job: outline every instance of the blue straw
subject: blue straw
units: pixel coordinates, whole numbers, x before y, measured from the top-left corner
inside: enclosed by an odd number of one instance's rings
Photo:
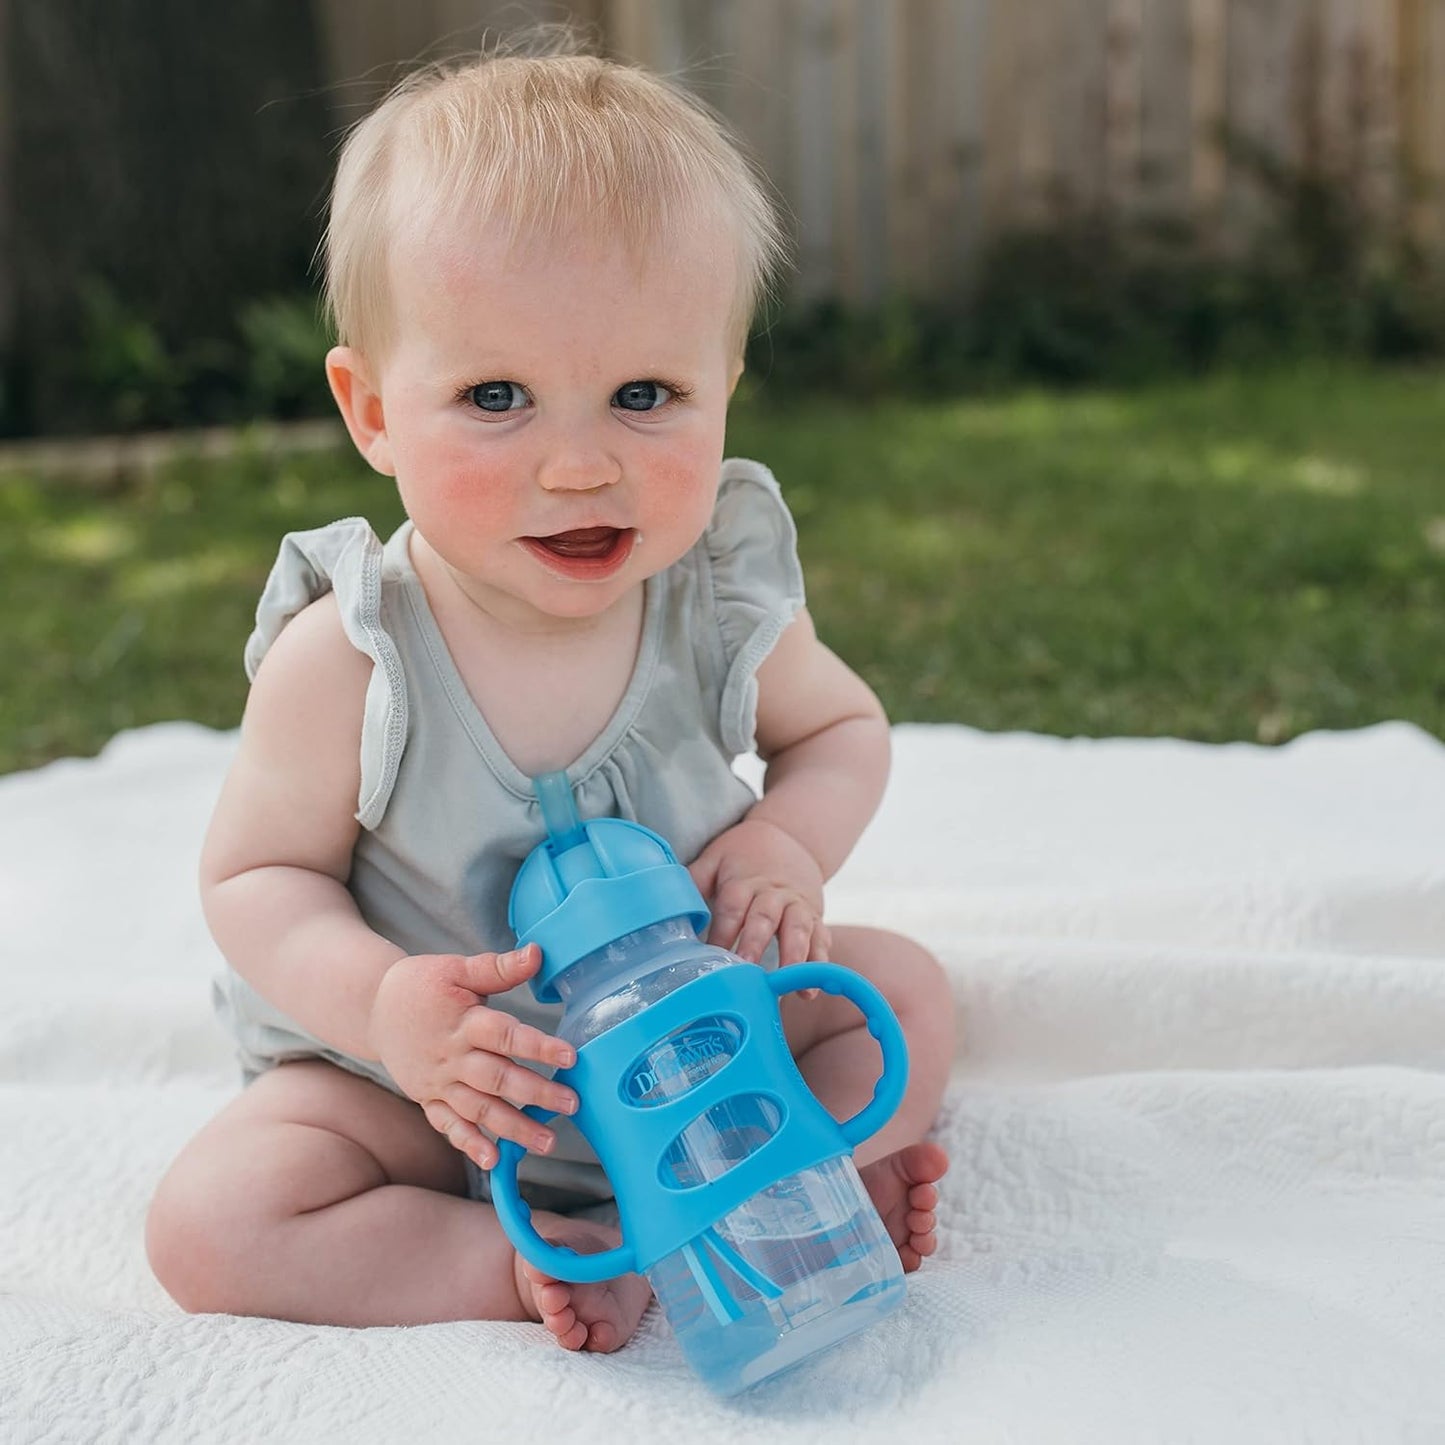
[[[586,836],[565,771],[554,771],[533,778],[532,783],[539,801],[551,844],[555,852],[561,852],[585,841]]]

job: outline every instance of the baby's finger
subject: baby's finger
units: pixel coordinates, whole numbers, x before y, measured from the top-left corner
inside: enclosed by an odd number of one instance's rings
[[[730,883],[712,902],[712,918],[707,937],[709,942],[724,949],[734,949],[753,897],[751,892]]]
[[[573,1046],[556,1037],[524,1023],[508,1013],[480,1004],[466,1014],[462,1027],[462,1037],[473,1049],[513,1059],[523,1059],[558,1068],[570,1068],[576,1061],[576,1052]]]
[[[566,1086],[550,1081],[532,1070],[499,1055],[477,1049],[464,1060],[459,1071],[461,1081],[481,1094],[498,1096],[520,1106],[536,1106],[569,1116],[577,1111],[577,1094]]]
[[[766,893],[755,896],[742,926],[734,950],[740,958],[753,962],[759,962],[769,943],[777,935],[784,908],[782,898],[775,894]]]
[[[820,919],[814,923],[811,948],[809,956],[812,961],[831,961],[832,945],[831,932]]]
[[[483,997],[512,989],[532,976],[541,964],[541,950],[536,944],[529,944],[525,948],[505,953],[486,953],[461,957],[461,982],[466,988]]]
[[[500,1155],[495,1143],[472,1122],[463,1118],[448,1104],[440,1100],[431,1100],[424,1107],[424,1114],[430,1124],[457,1149],[471,1159],[480,1169],[491,1169],[496,1163]]]
[[[460,1115],[469,1118],[497,1139],[510,1139],[527,1149],[540,1153],[548,1153],[555,1144],[556,1136],[552,1130],[538,1123],[504,1100],[493,1095],[476,1091],[464,1083],[458,1082],[448,1088],[445,1101]]]
[[[790,904],[784,911],[777,933],[779,944],[779,961],[781,966],[808,961],[814,957],[811,950],[815,930],[813,911],[800,901]]]

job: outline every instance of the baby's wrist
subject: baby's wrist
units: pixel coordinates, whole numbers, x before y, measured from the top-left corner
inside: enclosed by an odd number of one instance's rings
[[[819,869],[820,874],[824,873],[824,865],[817,853],[800,831],[792,828],[785,822],[760,810],[768,806],[766,797],[758,803],[746,816],[744,821],[766,827],[781,835],[795,847],[801,849]]]
[[[383,1025],[390,1013],[383,1000],[387,990],[387,981],[394,976],[399,966],[407,961],[408,955],[403,954],[380,965],[370,989],[369,998],[365,1004],[366,1011],[363,1032],[365,1050],[364,1057],[371,1062],[385,1062],[382,1038],[383,1034]]]

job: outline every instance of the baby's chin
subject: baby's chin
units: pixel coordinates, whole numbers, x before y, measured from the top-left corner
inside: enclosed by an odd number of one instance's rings
[[[532,562],[529,575],[507,588],[505,597],[494,598],[501,605],[489,609],[503,619],[510,613],[516,622],[539,631],[598,621],[639,596],[648,578],[660,569],[643,569],[629,564],[600,579],[582,580],[557,574],[554,569]]]

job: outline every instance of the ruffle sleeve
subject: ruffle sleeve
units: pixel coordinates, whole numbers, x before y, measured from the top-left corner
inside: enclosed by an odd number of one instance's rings
[[[361,744],[361,779],[356,817],[363,827],[374,828],[381,819],[394,787],[408,727],[407,693],[400,654],[382,619],[384,546],[364,518],[347,518],[320,528],[286,535],[257,607],[256,626],[246,645],[244,660],[248,678],[254,679],[262,660],[286,625],[312,602],[334,590],[340,617],[347,639],[374,664],[366,695]]]
[[[703,539],[710,565],[716,625],[723,656],[725,680],[720,703],[721,738],[725,747],[738,754],[754,750],[758,693],[756,672],[805,602],[804,581],[797,553],[797,531],[776,479],[764,465],[744,458],[725,461],[713,517]]]

